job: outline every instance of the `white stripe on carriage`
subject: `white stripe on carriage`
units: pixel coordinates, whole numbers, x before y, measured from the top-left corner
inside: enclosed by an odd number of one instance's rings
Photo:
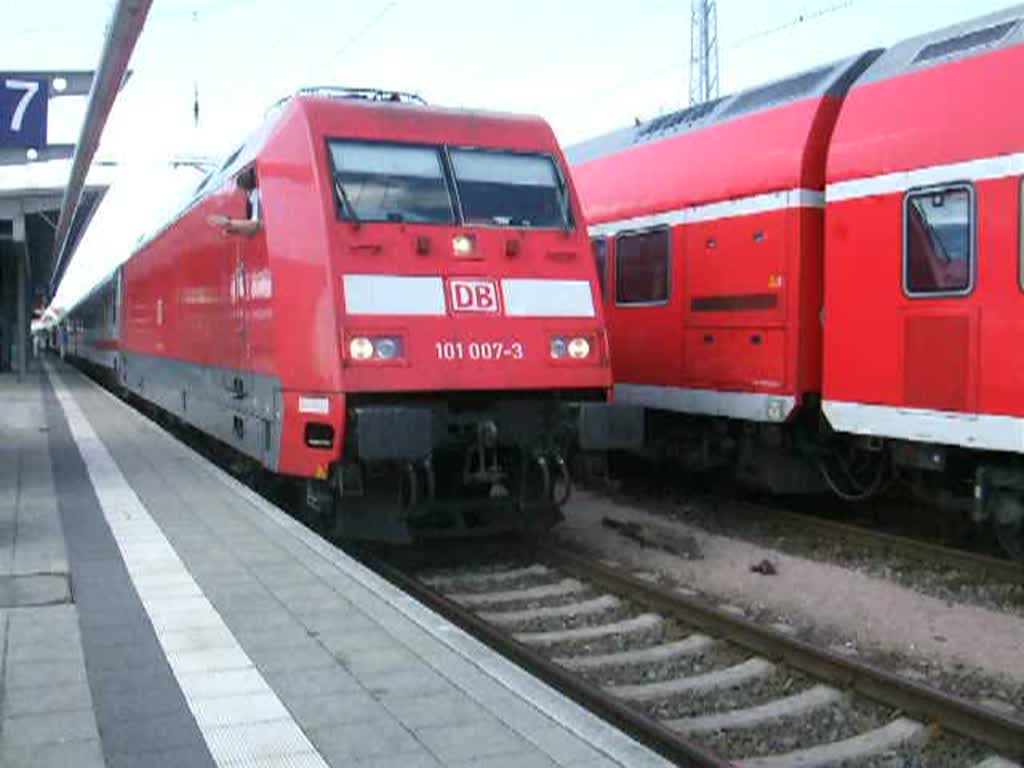
[[[783,422],[796,407],[795,396],[764,393],[727,391],[681,387],[624,383],[614,384],[614,398],[617,403],[670,411],[727,417],[760,422]]]
[[[824,400],[823,411],[830,425],[838,431],[856,434],[962,446],[973,448],[1024,453],[1024,418],[1009,415],[948,411],[833,400]]]
[[[662,226],[705,221],[801,207],[822,208],[826,197],[821,190],[794,188],[728,200],[724,200],[591,225],[588,229],[590,236],[613,235],[623,231],[639,230]]]
[[[827,203],[876,195],[898,193],[912,188],[967,181],[971,182],[1024,174],[1024,153],[1016,153],[936,165],[841,181],[828,184],[826,190]]]

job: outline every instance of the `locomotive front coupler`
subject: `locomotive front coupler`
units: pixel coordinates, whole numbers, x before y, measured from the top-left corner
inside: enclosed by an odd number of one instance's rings
[[[463,482],[469,485],[492,485],[502,482],[505,478],[505,474],[501,469],[498,460],[498,428],[493,420],[485,419],[475,424],[474,439],[469,445],[466,450],[463,472]]]

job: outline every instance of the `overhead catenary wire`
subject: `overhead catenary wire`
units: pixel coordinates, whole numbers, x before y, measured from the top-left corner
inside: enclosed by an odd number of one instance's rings
[[[740,47],[754,40],[773,35],[777,33],[850,7],[854,5],[855,0],[843,0],[808,11],[802,12],[779,25],[759,30],[737,39],[726,45],[727,50]]]
[[[324,65],[312,69],[318,73],[326,72],[340,60],[348,50],[373,30],[398,4],[398,0],[392,0],[386,4],[360,28],[347,38],[342,44],[326,61]]]
[[[773,27],[765,28],[728,42],[721,43],[720,47],[729,50],[739,48],[754,40],[773,35],[853,6],[857,0],[840,0],[829,5],[803,12],[783,23]],[[679,62],[674,58],[664,61],[658,66],[615,83],[584,91],[569,98],[565,110],[575,109],[573,105],[590,100],[599,95],[604,96],[617,93],[675,70],[679,67]],[[662,111],[669,111],[680,107],[679,103],[665,107]]]

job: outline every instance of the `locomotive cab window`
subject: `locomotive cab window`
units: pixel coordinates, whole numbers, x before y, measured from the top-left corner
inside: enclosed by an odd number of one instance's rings
[[[607,277],[607,239],[604,237],[591,238],[591,247],[598,278],[602,300],[605,300],[607,293],[606,289]]]
[[[620,235],[615,242],[615,298],[617,304],[642,304],[665,303],[668,298],[669,274],[669,232],[666,227],[656,230]]]
[[[966,185],[954,185],[909,192],[904,202],[904,256],[903,261],[904,287],[909,296],[960,295],[971,292],[975,257],[973,195],[972,189]]]
[[[453,223],[454,217],[445,177],[439,148],[411,145],[332,140],[329,144],[339,216],[356,221],[378,221],[434,223]]]
[[[565,228],[571,225],[565,186],[552,158],[548,155],[480,149],[452,148],[450,154],[455,183],[464,218],[467,224],[477,224],[522,227]]]
[[[255,169],[250,167],[238,175],[237,180],[237,185],[239,189],[245,196],[245,216],[246,220],[258,224],[260,220],[260,198]]]

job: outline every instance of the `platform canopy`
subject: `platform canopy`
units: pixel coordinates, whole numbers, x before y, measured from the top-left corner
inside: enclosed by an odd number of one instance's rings
[[[21,375],[26,369],[31,315],[41,314],[53,296],[75,246],[112,179],[114,169],[92,162],[117,93],[128,77],[127,66],[149,10],[152,0],[118,0],[108,25],[99,64],[95,72],[76,70],[22,71],[0,72],[0,371],[15,368]],[[77,143],[73,144],[48,144],[48,123],[51,100],[88,94],[88,105]]]
[[[54,234],[68,179],[69,160],[74,154],[74,144],[52,144],[48,142],[48,122],[51,100],[89,94],[95,76],[92,71],[0,71],[0,370],[15,368],[23,372],[27,325],[32,313],[45,306],[54,262]],[[102,171],[93,175],[83,197],[83,204],[74,222],[73,235],[76,240],[107,185]]]

